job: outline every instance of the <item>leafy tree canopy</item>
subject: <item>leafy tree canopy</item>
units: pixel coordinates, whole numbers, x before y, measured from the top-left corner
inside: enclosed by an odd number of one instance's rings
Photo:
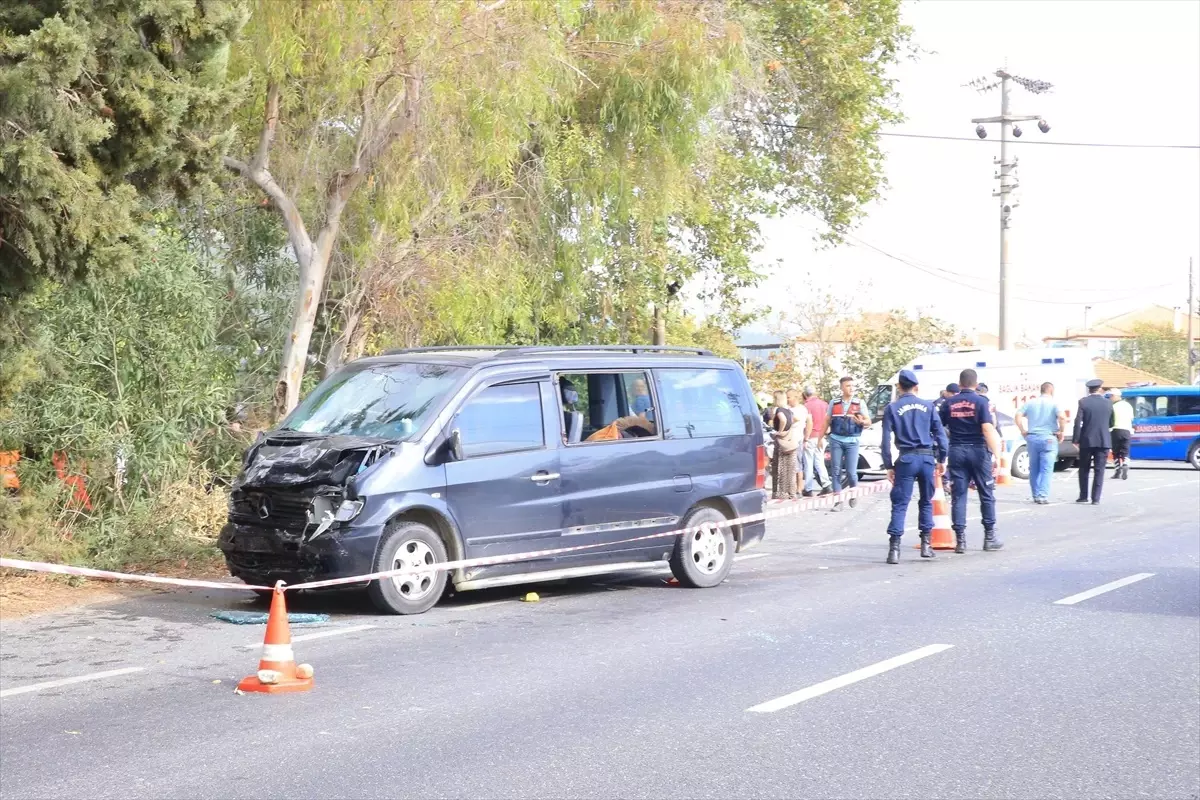
[[[1121,343],[1113,360],[1179,383],[1186,383],[1188,378],[1188,357],[1186,335],[1169,325],[1140,324],[1133,327],[1133,338]]]
[[[939,319],[923,315],[911,317],[901,311],[892,311],[881,320],[872,320],[870,325],[863,319],[857,325],[852,320],[847,326],[854,332],[842,363],[866,393],[889,380],[893,375],[919,355],[953,346],[962,340],[961,334],[951,325]]]
[[[188,193],[219,167],[219,156],[232,135],[227,114],[237,90],[224,79],[230,44],[248,17],[243,0],[33,0],[0,6],[0,310],[43,278],[76,279],[89,270],[128,269],[136,260],[141,238],[140,199],[164,191]]]

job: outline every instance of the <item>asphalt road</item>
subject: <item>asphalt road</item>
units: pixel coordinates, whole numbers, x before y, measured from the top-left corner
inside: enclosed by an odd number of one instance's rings
[[[1054,505],[1033,506],[1024,483],[1000,490],[1001,553],[983,553],[975,504],[968,554],[921,561],[907,541],[901,566],[886,566],[885,495],[874,496],[849,513],[807,512],[772,525],[762,546],[741,557],[727,583],[710,591],[667,587],[664,573],[616,576],[538,587],[540,604],[515,602],[523,588],[464,594],[417,618],[379,617],[357,596],[307,599],[291,608],[332,613],[329,625],[292,627],[298,657],[316,666],[317,687],[308,695],[235,696],[232,686],[255,668],[262,629],[218,623],[207,615],[216,608],[254,608],[253,602],[216,593],[180,592],[8,623],[0,627],[0,798],[477,797],[1200,798],[1200,473],[1174,467],[1134,469],[1128,482],[1110,482],[1102,506],[1075,506],[1074,472],[1056,476]]]

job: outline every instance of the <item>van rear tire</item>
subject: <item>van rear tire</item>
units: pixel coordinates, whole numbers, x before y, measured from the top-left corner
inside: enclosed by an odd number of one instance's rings
[[[389,524],[380,540],[371,572],[381,572],[405,566],[430,566],[448,561],[445,545],[438,534],[427,525],[400,519]],[[402,615],[422,614],[433,607],[443,597],[448,577],[446,570],[430,570],[372,581],[366,590],[374,604],[381,612]]]
[[[703,525],[705,530],[691,532],[678,537],[670,561],[671,572],[681,585],[691,588],[709,588],[717,586],[726,579],[733,563],[735,543],[730,526],[715,527],[728,520],[723,513],[714,508],[702,506],[692,509],[684,518],[680,527],[689,528]]]
[[[1193,468],[1200,470],[1200,440],[1191,445],[1187,457],[1187,459]]]

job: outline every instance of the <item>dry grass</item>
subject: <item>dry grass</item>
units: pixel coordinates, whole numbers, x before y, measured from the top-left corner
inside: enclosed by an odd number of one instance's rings
[[[226,519],[228,496],[224,490],[208,488],[207,476],[198,473],[164,485],[150,496],[125,502],[114,500],[97,503],[97,509],[87,513],[72,508],[67,491],[55,481],[23,486],[21,495],[0,498],[0,551],[4,556],[56,563],[65,563],[119,571],[150,571],[174,574],[218,574],[223,561],[215,545],[220,529]]]

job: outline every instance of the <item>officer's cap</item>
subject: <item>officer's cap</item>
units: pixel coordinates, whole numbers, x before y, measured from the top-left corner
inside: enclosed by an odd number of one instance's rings
[[[910,370],[905,369],[899,372],[898,378],[899,382],[914,385],[918,385],[919,382],[916,375]]]
[[[986,383],[979,383],[976,390],[982,393],[985,393],[990,389]]]
[[[1103,386],[1103,380],[1098,378],[1090,380],[1085,384],[1087,388],[1092,389],[1099,388]]]
[[[951,383],[946,386],[945,392],[946,391],[953,394],[958,394],[960,391],[960,386],[956,383]]]

